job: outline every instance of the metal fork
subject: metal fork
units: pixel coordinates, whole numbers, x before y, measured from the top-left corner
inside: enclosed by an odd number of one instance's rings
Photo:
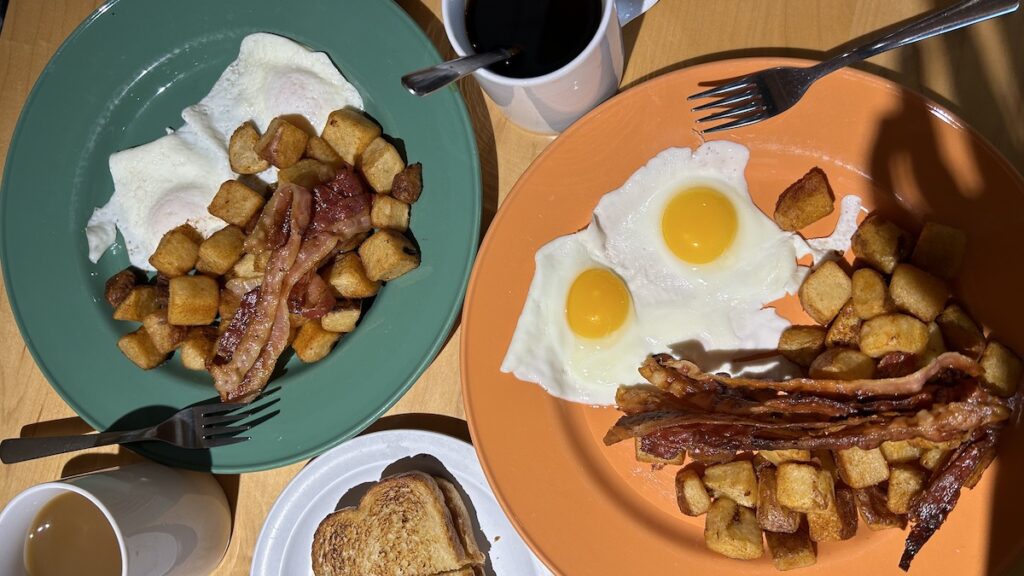
[[[692,108],[694,112],[716,108],[724,109],[699,119],[698,124],[730,119],[731,121],[701,130],[708,133],[750,125],[778,115],[796,104],[815,81],[840,68],[893,49],[1012,12],[1018,8],[1020,0],[964,0],[941,10],[930,13],[878,38],[848,50],[837,56],[809,67],[777,67],[750,74],[691,96],[689,100],[716,97],[720,99]]]
[[[103,432],[86,435],[6,439],[0,442],[0,461],[7,464],[63,453],[108,445],[144,441],[159,441],[183,448],[194,449],[208,449],[243,442],[251,438],[236,435],[249,429],[249,425],[228,426],[252,414],[253,410],[230,414],[234,410],[251,404],[217,402],[193,406],[179,411],[161,423],[149,428],[131,431]]]

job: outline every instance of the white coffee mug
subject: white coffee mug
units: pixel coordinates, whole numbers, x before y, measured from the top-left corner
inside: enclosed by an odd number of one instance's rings
[[[37,514],[54,497],[69,492],[77,493],[92,502],[108,520],[117,538],[121,554],[122,576],[205,575],[215,569],[226,551],[231,531],[230,509],[222,488],[212,475],[197,472],[175,469],[152,463],[141,463],[33,486],[14,497],[0,514],[0,574],[7,576],[27,576],[24,560],[25,540]]]
[[[511,121],[528,130],[549,134],[561,132],[576,120],[605,100],[616,93],[623,74],[624,54],[620,27],[614,0],[602,0],[602,15],[597,32],[585,49],[573,60],[562,68],[541,76],[529,78],[509,78],[481,68],[473,74],[482,88]],[[466,0],[442,0],[442,14],[448,39],[459,56],[473,54],[465,23]]]

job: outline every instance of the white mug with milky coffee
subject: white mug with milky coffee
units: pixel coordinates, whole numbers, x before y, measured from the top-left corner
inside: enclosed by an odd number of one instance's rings
[[[89,556],[114,556],[114,566],[119,560],[121,576],[205,575],[215,569],[225,553],[231,533],[231,514],[224,492],[214,477],[209,474],[170,468],[153,463],[141,463],[69,478],[31,487],[14,497],[0,513],[0,574],[7,576],[28,576],[26,549],[30,531],[41,533],[51,529],[63,539],[68,533],[58,531],[69,526],[52,526],[40,518],[59,518],[69,525],[89,525]],[[65,542],[50,541],[50,549],[60,549],[65,556],[71,553]],[[86,560],[76,565],[75,576],[88,576]],[[34,560],[45,565],[47,558],[41,557]],[[60,504],[70,500],[74,507]]]
[[[614,0],[601,0],[601,16],[596,33],[580,54],[567,64],[551,73],[529,78],[514,78],[500,75],[487,69],[480,69],[473,73],[478,83],[511,121],[528,130],[544,133],[559,133],[583,115],[616,93],[623,74],[624,54],[620,25]],[[474,53],[465,22],[467,0],[442,0],[442,14],[448,39],[460,57]]]

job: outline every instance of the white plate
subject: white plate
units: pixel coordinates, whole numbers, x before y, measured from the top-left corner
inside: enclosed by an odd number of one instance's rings
[[[461,489],[474,522],[480,547],[488,559],[484,572],[489,576],[544,576],[552,574],[535,557],[510,524],[489,487],[472,446],[464,442],[442,434],[416,430],[388,430],[356,437],[319,456],[302,469],[279,496],[266,520],[255,548],[251,576],[312,575],[311,549],[314,533],[323,518],[340,508],[357,505],[360,497],[374,483],[387,476],[412,470],[419,470],[450,479]]]

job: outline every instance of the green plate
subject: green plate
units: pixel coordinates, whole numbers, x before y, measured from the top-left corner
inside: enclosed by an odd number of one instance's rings
[[[10,147],[2,189],[0,249],[9,300],[27,346],[50,383],[84,420],[99,430],[151,424],[162,415],[216,395],[208,374],[185,371],[177,356],[160,368],[143,373],[120,353],[115,342],[135,325],[113,321],[103,294],[105,279],[128,264],[124,251],[105,255],[96,266],[88,260],[84,228],[93,208],[104,204],[114,190],[106,161],[111,153],[150,141],[181,125],[180,110],[202,98],[238,52],[241,39],[252,32],[274,32],[326,53],[362,94],[367,112],[381,123],[386,133],[404,142],[407,157],[424,165],[424,194],[412,210],[411,229],[424,254],[421,267],[385,286],[355,332],[344,338],[324,361],[307,366],[292,358],[271,386],[280,385],[273,415],[250,430],[250,441],[208,451],[188,451],[154,443],[134,446],[142,454],[168,464],[233,473],[278,467],[313,456],[356,434],[394,404],[419,376],[440,349],[455,322],[478,241],[481,191],[478,156],[470,122],[459,93],[452,87],[424,99],[411,96],[399,84],[401,74],[440,62],[438,53],[417,26],[400,8],[388,0],[115,0],[101,7],[70,36],[40,76],[23,110]]]

